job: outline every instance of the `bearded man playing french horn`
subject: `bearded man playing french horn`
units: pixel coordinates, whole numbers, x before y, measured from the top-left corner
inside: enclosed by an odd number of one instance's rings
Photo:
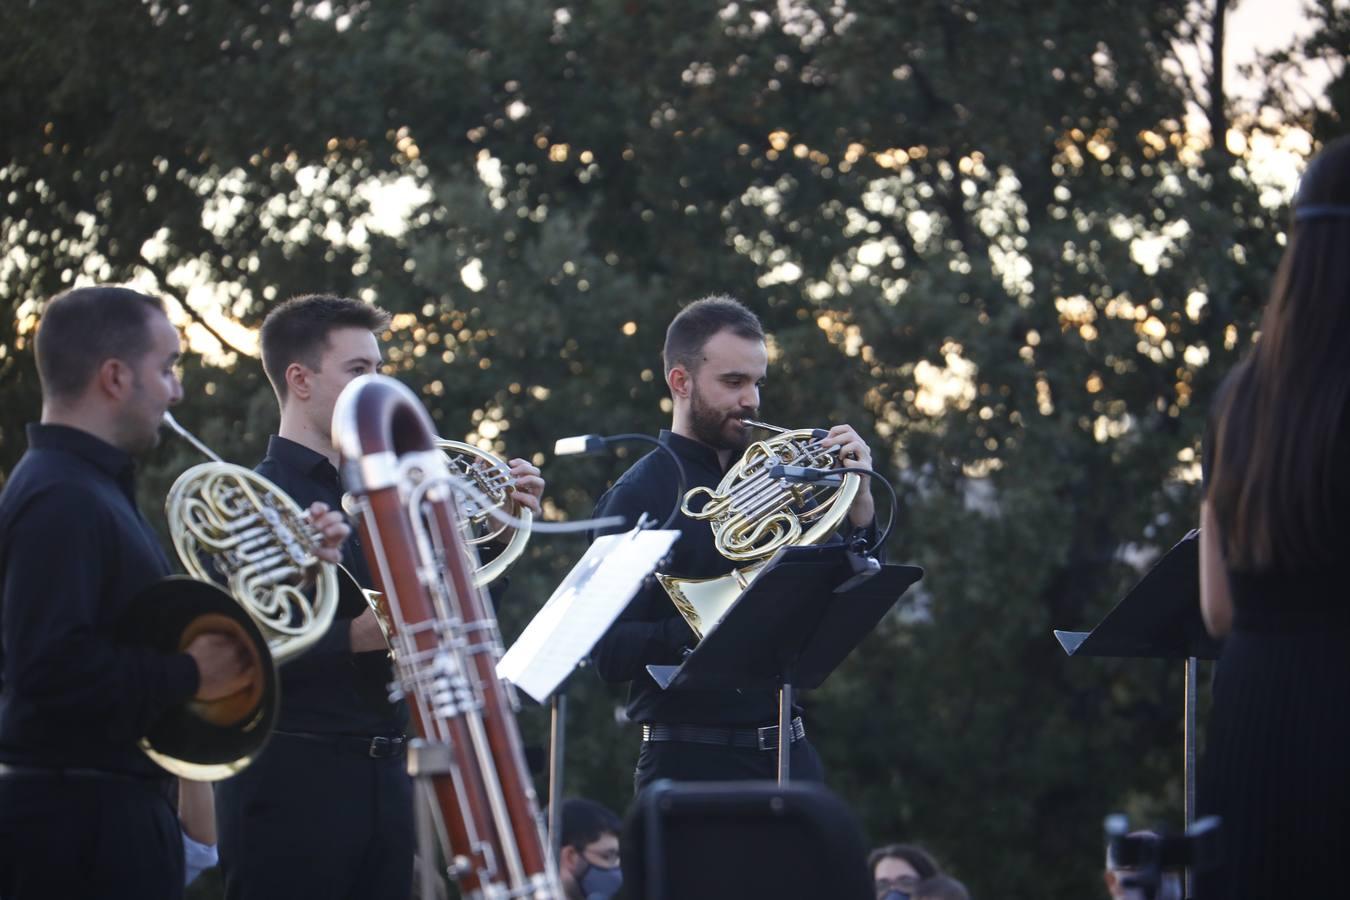
[[[775,691],[662,690],[647,672],[646,665],[678,665],[698,639],[661,585],[649,584],[640,590],[592,652],[592,661],[601,677],[610,682],[631,682],[627,718],[642,725],[643,737],[634,779],[638,792],[657,779],[708,781],[775,778],[777,755],[777,695]],[[754,439],[747,421],[756,415],[767,368],[767,353],[762,326],[753,312],[731,297],[717,296],[690,303],[670,322],[663,352],[665,374],[673,405],[672,426],[658,438],[680,458],[688,487],[714,488]],[[630,525],[644,513],[660,521],[670,513],[676,479],[672,461],[663,452],[652,452],[632,466],[599,501],[596,516],[621,515]],[[703,580],[724,575],[739,565],[718,552],[710,524],[680,512],[672,526],[680,530],[666,573]],[[835,451],[842,466],[867,471],[871,466],[871,452],[851,426],[837,424],[816,444],[820,450]],[[805,736],[798,709],[793,712],[790,765],[794,779],[822,781],[821,761]],[[847,510],[849,540],[860,536],[874,543],[874,503],[865,481]]]
[[[281,669],[281,706],[277,727],[266,751],[252,766],[216,789],[221,861],[228,898],[357,897],[406,899],[411,893],[414,839],[412,782],[406,771],[405,747],[408,713],[404,702],[391,703],[387,688],[394,678],[383,633],[365,599],[350,592],[341,599],[331,628],[322,639]],[[332,440],[331,423],[337,397],[354,378],[377,371],[382,359],[378,337],[391,322],[388,312],[359,300],[323,295],[292,298],[269,313],[261,329],[263,366],[278,398],[281,419],[278,434],[271,437],[266,457],[256,470],[303,504],[320,499],[334,506],[342,500],[339,453]],[[510,460],[510,500],[537,513],[544,484],[538,469],[524,459]],[[342,563],[363,589],[374,584],[355,531],[343,547]]]

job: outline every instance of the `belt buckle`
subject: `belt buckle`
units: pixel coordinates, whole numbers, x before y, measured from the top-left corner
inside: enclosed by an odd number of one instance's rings
[[[766,726],[757,728],[757,735],[758,749],[767,751],[777,749],[779,745],[779,728],[776,724],[775,726]]]
[[[396,746],[395,740],[385,736],[373,736],[368,749],[368,756],[373,759],[381,759],[391,756]]]

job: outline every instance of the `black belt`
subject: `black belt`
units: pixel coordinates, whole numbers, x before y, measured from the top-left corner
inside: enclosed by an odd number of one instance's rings
[[[373,736],[295,732],[276,730],[274,734],[323,743],[343,749],[349,749],[358,755],[374,759],[383,759],[397,757],[405,752],[408,739],[407,735]]]
[[[650,724],[642,726],[642,741],[659,742],[674,741],[759,750],[777,750],[779,743],[778,725],[755,728],[737,728],[682,724]],[[805,729],[801,717],[794,717],[790,729],[790,743],[805,739]]]

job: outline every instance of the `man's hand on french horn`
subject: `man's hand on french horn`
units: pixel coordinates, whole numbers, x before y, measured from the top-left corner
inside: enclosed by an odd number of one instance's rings
[[[842,467],[867,469],[872,469],[872,455],[867,445],[849,424],[832,426],[825,438],[821,442],[821,446],[826,449],[837,448]],[[854,527],[862,528],[871,524],[875,516],[875,508],[874,501],[866,480],[868,476],[862,473],[864,483],[851,504],[848,515],[850,522]]]

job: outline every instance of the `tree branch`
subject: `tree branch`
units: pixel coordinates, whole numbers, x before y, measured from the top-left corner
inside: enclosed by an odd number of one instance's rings
[[[1211,31],[1211,70],[1209,74],[1208,97],[1209,103],[1208,115],[1212,142],[1215,149],[1221,152],[1227,152],[1226,136],[1228,128],[1226,108],[1224,61],[1224,48],[1225,26],[1227,8],[1231,0],[1214,0],[1215,6]]]
[[[205,320],[205,318],[187,302],[186,296],[180,296],[171,289],[166,272],[158,265],[140,252],[139,260],[147,268],[160,284],[160,290],[173,296],[180,306],[194,322],[203,328],[225,348],[243,357],[253,357],[253,354],[236,346]]]

